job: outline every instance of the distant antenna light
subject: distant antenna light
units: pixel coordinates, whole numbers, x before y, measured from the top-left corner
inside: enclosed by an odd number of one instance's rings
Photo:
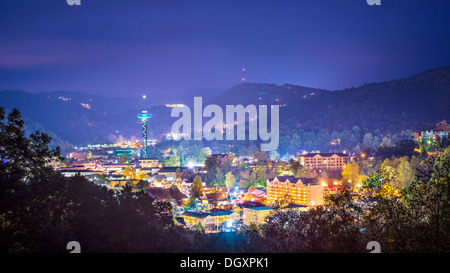
[[[244,68],[242,68],[242,76],[241,81],[243,82],[247,79],[245,77],[245,73],[246,69]]]

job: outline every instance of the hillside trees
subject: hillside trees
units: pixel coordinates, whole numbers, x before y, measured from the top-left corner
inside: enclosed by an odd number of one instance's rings
[[[385,252],[448,252],[450,248],[450,207],[449,203],[450,185],[450,148],[439,153],[436,157],[428,159],[415,176],[410,185],[400,191],[396,190],[390,192],[395,194],[387,194],[386,189],[395,189],[396,187],[383,182],[382,176],[378,176],[379,183],[373,184],[371,187],[376,194],[377,204],[372,208],[371,212],[365,219],[366,233],[370,238],[379,242],[383,247]]]
[[[186,232],[173,227],[169,229],[163,228],[161,218],[164,214],[155,207],[152,198],[142,192],[136,192],[127,187],[122,192],[112,192],[91,182],[80,176],[64,177],[56,172],[49,166],[50,162],[60,159],[58,149],[49,149],[50,139],[47,135],[37,132],[27,137],[24,133],[20,112],[14,110],[6,116],[4,109],[0,108],[0,252],[66,252],[67,243],[74,240],[80,243],[82,252],[169,252],[193,249]]]
[[[201,177],[197,175],[194,179],[190,189],[190,201],[192,202],[196,200],[198,197],[198,199],[202,197],[203,195],[203,188],[202,181]]]
[[[397,173],[393,172],[389,178],[382,170],[366,178],[361,188],[356,192],[352,192],[349,188],[343,187],[339,193],[328,197],[325,205],[312,209],[308,212],[286,211],[281,211],[266,219],[267,224],[261,227],[263,245],[267,252],[366,252],[366,246],[369,241],[376,241],[380,243],[382,253],[447,253],[450,249],[450,205],[449,201],[450,187],[450,147],[433,157],[428,159],[419,169],[410,184],[401,189],[395,185]]]

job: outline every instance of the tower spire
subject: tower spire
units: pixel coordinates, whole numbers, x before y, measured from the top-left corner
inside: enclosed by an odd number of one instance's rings
[[[142,141],[143,145],[143,151],[141,157],[142,158],[146,158],[148,157],[147,152],[147,123],[148,119],[152,117],[153,116],[149,113],[147,113],[147,110],[143,110],[142,113],[138,114],[137,117],[141,120],[142,124],[143,133],[143,137]]]

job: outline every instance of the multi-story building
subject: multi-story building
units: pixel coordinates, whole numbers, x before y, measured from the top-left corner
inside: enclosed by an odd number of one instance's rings
[[[344,165],[350,162],[350,158],[348,154],[338,153],[310,153],[299,156],[299,163],[305,167],[310,169],[317,170],[343,170]]]
[[[187,168],[185,167],[161,167],[157,172],[158,175],[165,175],[167,179],[167,181],[172,181],[176,179],[176,171],[178,168],[182,172]]]
[[[263,223],[266,217],[270,215],[273,211],[274,207],[268,206],[261,206],[263,207],[244,208],[243,210],[243,214],[242,219],[243,217],[243,223],[248,226],[253,223],[257,225],[259,225]]]
[[[141,168],[157,168],[159,164],[159,162],[157,158],[147,158],[143,159],[139,159],[139,164]]]
[[[424,141],[429,141],[433,142],[436,141],[436,138],[439,137],[441,141],[443,138],[447,138],[448,140],[448,131],[435,131],[432,130],[428,131],[422,131],[421,134],[421,140]]]
[[[263,203],[254,201],[244,201],[244,202],[236,204],[235,208],[234,206],[234,211],[238,212],[239,213],[241,218],[243,217],[243,210],[246,208],[252,208],[261,207],[265,207],[265,205]]]
[[[240,217],[239,213],[235,212],[236,211],[222,210],[217,210],[219,211],[210,212],[208,218],[205,220],[207,221],[206,225],[211,227],[214,226],[219,226],[224,224],[225,223],[230,221],[235,222],[239,221]]]
[[[288,198],[289,203],[308,206],[315,206],[323,204],[323,196],[324,190],[322,185],[314,178],[296,178],[293,176],[279,176],[272,179],[267,179],[267,200],[269,205],[275,204],[279,201]]]
[[[186,224],[186,225],[191,226],[198,225],[199,222],[202,222],[202,225],[205,226],[206,219],[205,221],[205,218],[209,215],[206,213],[200,212],[186,211],[180,216],[182,216]]]

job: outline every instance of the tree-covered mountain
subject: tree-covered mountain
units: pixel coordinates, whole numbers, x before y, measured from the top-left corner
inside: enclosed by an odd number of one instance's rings
[[[371,83],[358,87],[332,91],[286,84],[280,86],[273,84],[243,83],[235,86],[215,97],[203,97],[203,107],[209,104],[228,105],[241,104],[245,106],[251,104],[280,105],[280,135],[285,136],[296,130],[328,132],[350,130],[356,125],[360,131],[361,138],[366,132],[380,131],[384,133],[395,133],[405,129],[420,130],[432,128],[437,122],[450,119],[450,66],[427,71],[407,78],[377,83]],[[194,95],[201,92],[185,94],[177,99],[169,97],[163,98],[150,94],[145,101],[142,97],[126,98],[96,96],[83,93],[59,91],[35,94],[19,91],[0,91],[0,105],[9,111],[15,108],[19,109],[27,123],[29,131],[42,130],[49,133],[59,146],[66,141],[78,145],[102,141],[112,141],[120,135],[126,138],[141,136],[140,122],[135,115],[143,109],[148,109],[153,115],[149,122],[149,134],[151,138],[164,138],[177,118],[170,118],[171,108],[164,103],[183,103],[191,105]],[[314,144],[307,146],[313,148]]]
[[[393,132],[406,129],[421,130],[435,125],[437,121],[450,119],[450,67],[445,67],[424,72],[408,78],[379,83],[366,84],[360,87],[331,92],[315,97],[300,105],[289,105],[284,113],[286,118],[293,123],[297,122],[313,127],[340,130],[356,125],[365,131],[380,130]]]
[[[380,130],[394,132],[405,129],[424,129],[435,125],[437,121],[450,119],[450,66],[424,72],[407,78],[378,83],[371,83],[358,87],[341,90],[330,91],[291,85],[258,84],[244,83],[229,89],[223,94],[215,98],[212,102],[221,105],[276,104],[280,104],[280,125],[283,130],[288,130],[293,127],[308,127],[313,129],[342,130],[357,125],[364,131]]]
[[[149,109],[158,120],[163,121],[166,117],[170,117],[170,111],[166,106],[150,105],[149,101],[142,98],[127,98],[96,96],[77,92],[52,92],[35,94],[19,91],[1,91],[0,96],[0,105],[8,111],[18,108],[28,125],[27,132],[38,130],[48,132],[52,138],[57,140],[57,145],[61,145],[61,141],[67,141],[75,145],[82,145],[95,142],[112,140],[120,135],[127,138],[140,136],[140,122],[137,118],[137,113],[143,109]],[[150,131],[150,137],[156,137],[158,133],[163,133],[154,125]],[[149,121],[149,126],[153,126],[153,120]]]
[[[239,104],[246,105],[252,104],[259,105],[274,105],[276,104],[281,105],[290,104],[295,105],[295,104],[317,96],[329,93],[327,90],[286,84],[279,86],[274,84],[246,83],[246,82],[235,86],[227,90],[222,94],[214,98],[207,103],[222,105],[235,105]]]

